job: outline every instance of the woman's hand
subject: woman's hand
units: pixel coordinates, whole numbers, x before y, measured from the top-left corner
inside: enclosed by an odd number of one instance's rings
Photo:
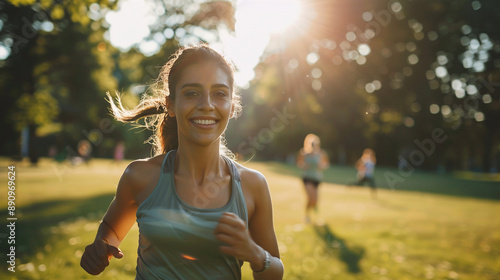
[[[247,229],[244,221],[239,218],[236,214],[225,212],[219,220],[219,223],[214,230],[215,236],[219,241],[223,242],[228,245],[220,246],[221,252],[235,257],[240,260],[250,262],[252,269],[258,271],[263,269],[265,254],[264,250],[253,241]]]
[[[108,244],[105,240],[100,239],[96,239],[94,242],[86,247],[81,259],[81,267],[88,273],[93,275],[97,275],[101,273],[109,264],[110,259],[113,257],[120,259],[123,257],[122,251],[118,248]]]

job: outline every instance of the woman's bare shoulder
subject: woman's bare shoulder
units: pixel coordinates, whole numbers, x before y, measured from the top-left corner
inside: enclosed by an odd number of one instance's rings
[[[256,170],[247,167],[235,162],[235,163],[243,185],[250,188],[254,190],[259,189],[266,188],[268,187],[266,179],[264,175],[260,172]]]
[[[125,171],[126,172],[135,172],[142,171],[145,169],[156,168],[154,167],[160,168],[163,162],[165,155],[166,154],[162,154],[149,158],[138,159],[131,162],[127,167]]]
[[[142,190],[146,188],[152,184],[157,182],[160,174],[160,170],[164,159],[166,154],[162,154],[154,157],[142,159],[138,159],[133,161],[128,165],[123,174],[120,182],[127,186],[131,188],[136,192]]]

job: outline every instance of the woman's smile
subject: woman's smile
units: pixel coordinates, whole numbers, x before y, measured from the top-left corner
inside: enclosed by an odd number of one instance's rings
[[[212,117],[198,117],[194,118],[191,118],[190,121],[197,127],[205,129],[215,127],[219,122],[219,120],[215,119]]]

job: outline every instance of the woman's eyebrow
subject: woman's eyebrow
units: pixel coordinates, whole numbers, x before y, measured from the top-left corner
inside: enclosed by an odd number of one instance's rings
[[[223,88],[230,89],[228,85],[224,84],[215,84],[211,87],[214,88]]]
[[[199,83],[189,83],[181,86],[181,90],[183,88],[190,87],[199,88],[203,88],[203,85]],[[215,88],[223,88],[230,89],[228,85],[224,84],[215,84],[210,87]]]
[[[181,86],[181,89],[187,87],[191,87],[202,88],[203,86],[199,83],[187,83],[189,84],[185,84]]]

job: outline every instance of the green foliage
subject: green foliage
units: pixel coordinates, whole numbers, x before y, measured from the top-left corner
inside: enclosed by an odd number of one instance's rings
[[[59,108],[55,99],[47,92],[37,92],[34,94],[25,94],[20,97],[17,101],[17,106],[18,110],[13,117],[13,119],[17,126],[17,129],[20,130],[25,127],[30,125],[41,126],[53,122],[58,114]]]
[[[2,4],[1,16],[4,27],[0,30],[0,39],[10,43],[2,45],[10,49],[10,55],[1,63],[0,72],[7,78],[0,80],[0,89],[6,93],[7,103],[2,105],[2,114],[12,121],[5,124],[10,132],[8,138],[3,139],[1,145],[2,153],[6,153],[5,148],[11,146],[11,142],[19,142],[14,129],[18,131],[26,126],[30,126],[30,154],[43,153],[49,148],[42,145],[36,145],[36,135],[44,135],[49,131],[56,133],[68,132],[77,127],[82,128],[98,127],[99,122],[107,113],[104,104],[104,92],[117,87],[112,72],[114,63],[109,56],[116,50],[105,46],[103,35],[105,29],[102,25],[102,18],[95,17],[92,21],[89,16],[89,6],[98,5],[101,10],[112,9],[117,3],[106,1],[13,1]],[[74,142],[82,138],[81,132],[79,131],[67,139]],[[42,133],[35,134],[41,126],[52,128]],[[11,149],[7,153],[15,153],[19,148]],[[75,121],[81,122],[75,127]]]

